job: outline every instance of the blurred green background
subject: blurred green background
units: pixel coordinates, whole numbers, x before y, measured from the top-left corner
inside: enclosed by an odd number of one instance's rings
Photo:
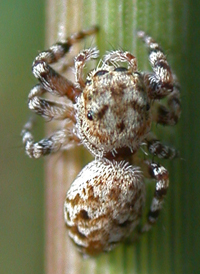
[[[25,156],[21,141],[20,132],[23,125],[30,114],[27,107],[27,96],[30,89],[36,82],[31,72],[31,64],[39,49],[44,49],[44,24],[45,20],[44,5],[44,1],[2,0],[0,3],[0,139],[0,228],[0,274],[35,274],[43,273],[43,245],[44,239],[43,222],[44,208],[43,210],[44,196],[43,163],[41,160],[37,161],[32,161]]]
[[[20,132],[23,125],[30,113],[26,105],[29,90],[36,82],[31,73],[31,64],[38,51],[44,49],[45,1],[1,0],[0,5],[0,132],[0,235],[0,274],[38,274],[43,273],[44,255],[44,191],[43,160],[32,161],[25,156],[21,141]],[[181,82],[183,86],[182,99],[182,115],[180,123],[178,136],[180,141],[179,148],[184,159],[179,165],[180,178],[182,178],[182,186],[178,192],[172,192],[173,185],[170,185],[173,202],[180,201],[179,224],[181,228],[174,237],[179,237],[181,248],[181,253],[177,254],[184,274],[200,273],[200,197],[200,143],[199,139],[200,133],[200,97],[199,93],[200,83],[200,54],[199,50],[200,40],[200,0],[191,0],[185,10],[189,18],[187,34],[187,44],[181,46],[187,48],[183,61],[180,56],[182,67],[174,66],[181,75]],[[176,163],[173,171],[172,177],[176,178]],[[173,208],[173,203],[166,205],[166,209]],[[173,227],[173,215],[169,226]],[[42,132],[41,124],[39,124],[40,131]]]

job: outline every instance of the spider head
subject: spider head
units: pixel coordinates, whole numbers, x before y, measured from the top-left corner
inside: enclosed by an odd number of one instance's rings
[[[132,152],[136,150],[150,128],[149,100],[148,99],[143,82],[143,77],[138,73],[133,73],[125,68],[114,68],[113,67],[108,70],[99,69],[89,77],[87,79],[85,88],[79,98],[76,106],[77,114],[77,128],[79,136],[83,143],[92,153],[92,154],[101,156],[111,152],[115,152],[119,149],[124,148],[129,148]]]

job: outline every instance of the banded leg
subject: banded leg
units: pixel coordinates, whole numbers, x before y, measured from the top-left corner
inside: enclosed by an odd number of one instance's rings
[[[32,88],[32,89],[29,94],[28,99],[28,107],[37,114],[43,116],[45,119],[50,120],[54,119],[58,120],[62,120],[67,118],[74,122],[75,124],[75,117],[74,108],[68,104],[55,102],[47,99],[42,98],[39,96],[41,96],[47,91],[39,84]]]
[[[129,69],[133,72],[135,72],[137,69],[137,62],[136,57],[131,54],[132,53],[121,51],[122,50],[118,50],[116,51],[112,51],[105,55],[104,60],[102,60],[106,63],[111,62],[111,63],[120,62],[128,62],[129,66]]]
[[[66,96],[75,103],[75,99],[82,91],[73,84],[73,83],[57,73],[54,69],[52,69],[49,65],[54,63],[64,56],[67,52],[68,53],[72,45],[78,42],[84,38],[93,34],[99,30],[96,26],[91,29],[76,33],[67,38],[66,41],[57,43],[52,46],[47,50],[40,53],[35,59],[32,66],[32,70],[34,75],[41,83],[46,90],[51,93],[58,96]]]
[[[78,83],[80,87],[84,88],[85,86],[85,81],[84,81],[82,76],[83,72],[83,68],[84,68],[86,62],[92,59],[94,59],[98,58],[99,52],[96,48],[91,48],[81,51],[75,58],[75,77],[76,83]]]
[[[53,153],[65,148],[65,149],[73,145],[73,141],[79,143],[80,140],[73,133],[70,129],[66,129],[60,130],[54,133],[49,137],[41,140],[38,142],[34,142],[34,138],[31,132],[34,125],[34,120],[32,116],[29,121],[25,124],[21,133],[24,146],[25,146],[25,151],[27,155],[31,158],[39,158],[46,155]]]
[[[150,177],[154,179],[156,179],[156,183],[154,195],[150,208],[150,210],[148,214],[147,221],[142,228],[140,232],[142,233],[148,231],[156,222],[164,201],[164,197],[166,196],[169,184],[168,171],[162,166],[156,163],[152,163],[148,161],[144,161],[147,166],[148,172]]]
[[[145,140],[146,140],[148,151],[153,155],[159,157],[157,158],[166,159],[173,159],[177,157],[179,157],[179,152],[175,149],[161,143],[154,135],[150,133]]]
[[[173,76],[169,65],[165,55],[164,54],[161,48],[151,37],[146,35],[143,31],[139,31],[138,33],[138,37],[142,39],[145,43],[147,46],[149,50],[149,60],[151,64],[154,73],[152,74],[144,74],[144,77],[148,92],[149,98],[154,99],[160,99],[166,96],[173,91]]]
[[[172,126],[176,124],[178,121],[180,117],[181,111],[180,92],[180,86],[178,82],[176,81],[175,80],[173,92],[169,94],[167,98],[167,107],[162,104],[158,103],[159,102],[154,102],[155,105],[153,105],[152,119],[156,122],[163,125],[168,125]]]

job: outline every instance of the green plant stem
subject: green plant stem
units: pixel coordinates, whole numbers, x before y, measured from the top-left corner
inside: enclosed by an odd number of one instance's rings
[[[97,258],[82,259],[68,237],[63,218],[63,207],[66,191],[84,164],[88,162],[90,158],[89,154],[79,147],[61,154],[50,157],[46,163],[46,253],[46,274],[71,274],[126,273],[155,273],[170,273],[182,273],[182,259],[183,243],[179,233],[183,232],[182,226],[183,220],[181,213],[181,199],[175,194],[181,192],[181,163],[176,161],[174,165],[163,163],[169,168],[171,185],[164,210],[155,228],[134,245],[127,246],[123,244],[108,254],[103,254]],[[136,33],[138,29],[144,30],[156,39],[167,53],[172,66],[182,81],[185,71],[181,70],[182,58],[188,50],[183,47],[187,40],[187,24],[186,1],[162,0],[140,0],[136,1],[128,0],[104,0],[100,1],[94,0],[71,1],[63,0],[48,0],[47,5],[47,22],[46,27],[47,47],[56,41],[63,39],[72,33],[95,24],[100,25],[100,32],[97,37],[96,43],[102,55],[108,50],[120,48],[133,52],[138,58],[139,70],[149,70],[148,58],[146,50],[142,44],[136,40]],[[175,145],[180,144],[180,137],[182,128],[180,124],[179,129],[164,129],[164,133],[161,132],[159,137]],[[89,42],[85,41],[84,46],[95,45],[95,38]],[[50,132],[55,128],[49,124],[46,131]],[[147,187],[152,193],[152,186]],[[147,200],[151,200],[150,194]],[[78,51],[79,45],[75,50]]]

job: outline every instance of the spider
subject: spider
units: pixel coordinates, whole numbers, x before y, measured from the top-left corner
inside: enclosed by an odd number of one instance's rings
[[[26,153],[33,158],[38,158],[64,149],[68,149],[75,144],[83,144],[96,159],[84,167],[72,184],[67,193],[64,205],[64,218],[70,236],[82,254],[95,255],[105,251],[109,251],[125,239],[138,227],[138,232],[142,233],[147,231],[155,224],[162,206],[169,185],[168,172],[164,167],[155,162],[138,156],[141,147],[146,146],[147,150],[146,155],[151,154],[160,158],[172,159],[178,156],[177,150],[161,143],[151,131],[151,126],[153,122],[164,125],[175,125],[180,117],[180,89],[177,81],[160,46],[149,36],[142,31],[138,31],[138,37],[142,39],[148,48],[149,52],[149,59],[153,72],[138,72],[137,67],[137,60],[130,52],[119,50],[108,52],[96,68],[91,71],[84,77],[83,69],[87,61],[98,58],[98,50],[94,48],[83,49],[74,59],[75,75],[75,83],[68,80],[54,70],[50,65],[60,60],[71,48],[74,44],[98,31],[98,26],[71,35],[63,42],[58,42],[47,50],[40,53],[35,59],[32,66],[33,75],[40,81],[30,92],[28,98],[28,105],[31,110],[49,120],[62,120],[67,121],[62,128],[55,132],[49,137],[35,142],[32,134],[33,120],[29,120],[21,131]],[[145,191],[144,176],[156,180],[154,194],[146,222],[143,226],[139,225],[145,202]],[[62,97],[66,99],[65,103],[49,100],[42,97],[47,92],[58,97]],[[166,104],[159,102],[166,97]],[[125,62],[128,66],[119,66]]]

